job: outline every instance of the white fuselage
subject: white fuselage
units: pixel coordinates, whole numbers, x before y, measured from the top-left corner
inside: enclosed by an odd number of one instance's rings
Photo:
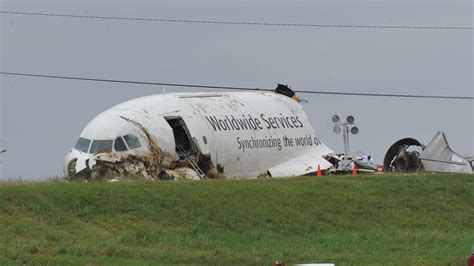
[[[146,154],[150,148],[142,131],[144,127],[155,140],[160,149],[164,152],[178,158],[176,153],[177,133],[173,131],[172,124],[178,120],[185,123],[186,132],[197,150],[211,159],[213,163],[226,178],[254,177],[269,173],[273,176],[302,174],[304,172],[291,170],[292,165],[288,166],[284,164],[301,156],[313,156],[314,162],[313,173],[318,163],[324,170],[331,165],[321,157],[333,152],[317,138],[315,132],[301,106],[297,101],[283,95],[271,92],[233,92],[229,93],[214,92],[210,93],[174,93],[149,96],[136,99],[120,104],[100,114],[88,124],[81,134],[81,138],[92,140],[114,140],[118,137],[134,133],[143,145],[139,149],[123,151],[110,150],[106,152],[120,153]],[[72,148],[66,159],[66,165],[72,158],[93,156],[86,151],[82,152]]]

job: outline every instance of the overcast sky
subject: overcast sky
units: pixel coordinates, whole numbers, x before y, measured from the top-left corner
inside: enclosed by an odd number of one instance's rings
[[[356,29],[344,28],[277,27],[83,19],[0,14],[0,31],[1,71],[129,80],[273,88],[279,83],[289,84],[293,89],[355,92],[474,96],[473,79],[473,30]],[[0,9],[11,11],[174,19],[288,23],[370,25],[437,26],[473,26],[473,1],[333,1],[149,1],[2,1]],[[7,76],[0,75],[0,148],[9,150],[0,156],[0,178],[42,178],[62,173],[63,158],[87,123],[97,114],[118,103],[141,96],[161,93],[162,87]],[[299,95],[310,102],[303,106],[321,140],[336,151],[343,151],[342,136],[332,133],[331,114],[354,115],[360,130],[359,134],[350,138],[352,150],[361,150],[375,157],[376,162],[381,162],[388,147],[402,137],[414,137],[427,144],[439,129],[444,131],[452,148],[461,155],[474,155],[474,101],[310,95]],[[186,90],[168,87],[167,91],[190,91]]]

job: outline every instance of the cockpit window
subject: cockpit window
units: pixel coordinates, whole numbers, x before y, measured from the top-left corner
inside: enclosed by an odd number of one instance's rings
[[[122,141],[122,137],[119,137],[115,139],[114,147],[115,151],[119,151],[118,152],[122,151],[126,151],[127,149],[127,148],[123,140]]]
[[[124,138],[127,144],[130,149],[135,149],[141,147],[140,141],[139,140],[135,135],[129,134],[127,135],[125,135]]]
[[[111,140],[94,140],[92,143],[89,153],[93,154],[97,153],[101,153],[112,152],[112,147],[113,141]]]
[[[90,146],[91,140],[83,138],[79,138],[79,139],[76,144],[74,148],[79,151],[87,153],[87,150],[88,152]]]

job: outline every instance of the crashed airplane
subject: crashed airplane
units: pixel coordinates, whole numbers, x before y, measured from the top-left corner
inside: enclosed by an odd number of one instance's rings
[[[117,105],[96,116],[83,130],[75,146],[69,150],[64,164],[65,175],[70,178],[100,179],[105,178],[114,179],[129,178],[174,179],[186,177],[195,179],[218,178],[241,178],[263,176],[281,177],[286,176],[297,176],[315,172],[318,166],[322,169],[327,169],[332,166],[323,156],[334,152],[320,141],[296,97],[294,92],[286,86],[279,84],[275,92],[220,92],[198,93],[167,93],[139,98]]]
[[[429,172],[474,173],[474,156],[460,156],[451,149],[443,132],[439,131],[433,138],[429,144],[425,146],[415,139],[411,138],[402,139],[394,143],[388,150],[384,159],[384,172],[413,172],[421,170]]]

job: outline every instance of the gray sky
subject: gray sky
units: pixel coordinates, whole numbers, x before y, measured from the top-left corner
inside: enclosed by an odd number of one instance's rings
[[[0,14],[0,31],[1,71],[132,80],[273,88],[280,82],[299,90],[327,90],[353,92],[474,96],[473,81],[473,30],[347,29],[245,26],[75,19],[69,18],[24,16]],[[153,18],[327,24],[438,26],[473,26],[473,1],[225,1],[121,1],[2,1],[0,10],[14,11]],[[9,151],[0,156],[0,178],[44,178],[62,172],[63,158],[87,123],[97,114],[118,103],[141,96],[160,93],[163,88],[159,87],[17,77],[0,75],[0,149],[5,148]],[[470,100],[442,100],[310,95],[299,95],[309,101],[304,108],[321,140],[336,151],[343,151],[342,136],[332,133],[331,114],[354,115],[360,130],[359,135],[351,136],[351,150],[362,150],[380,162],[389,146],[402,137],[414,137],[427,144],[439,129],[444,131],[452,148],[461,155],[474,155],[474,102]],[[168,87],[167,91],[190,91],[186,90]]]

